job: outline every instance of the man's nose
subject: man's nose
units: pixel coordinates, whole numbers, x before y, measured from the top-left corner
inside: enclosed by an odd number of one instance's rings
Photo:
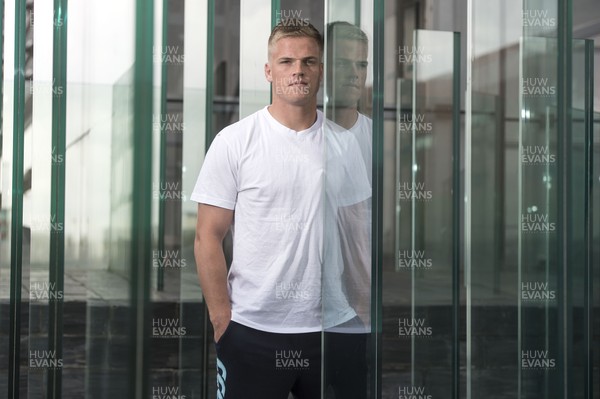
[[[351,62],[350,65],[349,74],[350,72],[351,77],[356,78],[358,78],[359,74],[359,67],[356,62]]]
[[[294,67],[293,71],[294,75],[304,75],[304,68],[303,64],[301,60],[299,60],[294,63]]]

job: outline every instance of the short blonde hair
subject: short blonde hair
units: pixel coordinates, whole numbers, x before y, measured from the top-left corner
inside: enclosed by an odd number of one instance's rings
[[[362,42],[368,46],[368,38],[364,31],[357,26],[345,21],[335,21],[327,25],[327,42],[328,46],[332,46],[335,40],[340,40],[344,39],[349,40],[354,40]]]
[[[280,21],[272,30],[268,42],[269,57],[270,57],[271,51],[276,42],[282,38],[291,37],[306,37],[314,39],[317,44],[318,45],[321,57],[323,53],[323,38],[319,31],[311,24],[304,19],[288,18]]]

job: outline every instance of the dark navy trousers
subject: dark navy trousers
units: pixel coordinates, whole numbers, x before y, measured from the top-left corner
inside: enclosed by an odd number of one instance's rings
[[[231,321],[223,335],[215,345],[217,354],[217,399],[287,399],[290,391],[296,399],[320,399],[324,391],[324,398],[347,399],[366,399],[368,375],[366,356],[366,348],[367,334],[349,334],[322,332],[291,334],[270,333],[258,330]],[[324,350],[325,356],[321,356]]]

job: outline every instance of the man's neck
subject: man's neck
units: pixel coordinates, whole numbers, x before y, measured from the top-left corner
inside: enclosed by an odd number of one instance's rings
[[[273,102],[268,108],[269,113],[280,123],[292,130],[297,131],[302,131],[311,127],[315,122],[317,118],[316,106],[316,102],[301,106],[278,102]]]
[[[358,118],[358,112],[356,107],[327,107],[327,118],[331,120],[340,126],[348,130],[353,127],[356,122]]]

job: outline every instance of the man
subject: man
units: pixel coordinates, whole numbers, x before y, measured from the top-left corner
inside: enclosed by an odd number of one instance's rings
[[[214,332],[217,355],[217,377],[218,397],[226,399],[286,399],[290,392],[298,399],[315,399],[321,397],[321,334],[326,320],[334,326],[355,318],[356,314],[344,296],[339,282],[327,278],[340,271],[339,264],[323,277],[326,215],[340,204],[346,206],[364,201],[371,195],[368,184],[356,184],[346,177],[334,180],[335,191],[328,187],[334,173],[326,174],[328,169],[342,176],[366,176],[364,169],[351,170],[360,151],[345,140],[337,141],[334,147],[344,149],[355,160],[348,162],[337,153],[325,149],[329,140],[324,134],[322,113],[317,111],[317,94],[323,73],[321,36],[314,27],[303,20],[285,20],[274,28],[268,42],[268,61],[265,67],[265,78],[272,83],[272,104],[226,128],[218,134],[208,151],[191,199],[199,203],[195,250],[198,273]],[[228,274],[222,247],[222,240],[233,222],[233,260]],[[322,280],[330,288],[328,295],[335,304],[330,317],[322,317]]]

